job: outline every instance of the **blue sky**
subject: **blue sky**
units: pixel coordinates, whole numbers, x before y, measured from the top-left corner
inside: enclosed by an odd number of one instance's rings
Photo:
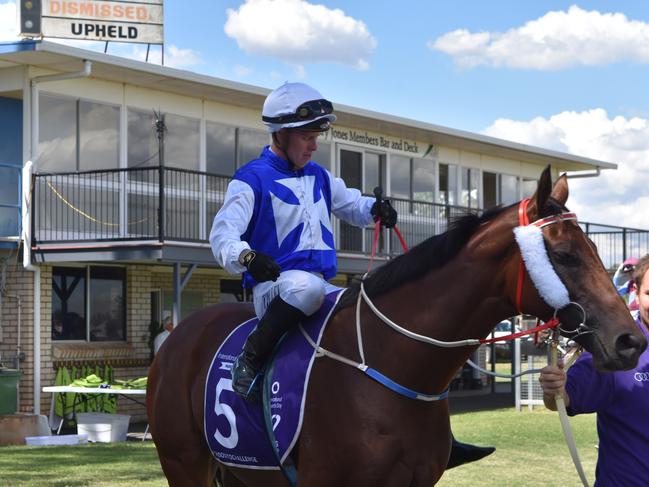
[[[166,65],[273,89],[286,80],[308,82],[335,102],[618,163],[619,171],[606,171],[601,178],[571,181],[572,195],[568,205],[585,220],[649,229],[649,129],[649,6],[642,0],[564,2],[560,1],[456,0],[452,2],[403,0],[399,2],[272,0],[211,1],[165,0]],[[0,41],[14,38],[15,1],[0,0]],[[111,44],[108,53],[141,58],[145,50],[142,46]],[[103,50],[103,44],[75,42],[77,46]]]

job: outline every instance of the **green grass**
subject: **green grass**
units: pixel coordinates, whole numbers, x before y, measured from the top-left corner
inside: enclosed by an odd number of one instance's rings
[[[496,452],[481,461],[469,464],[447,471],[437,485],[443,487],[471,486],[492,487],[560,487],[582,486],[564,440],[557,413],[539,407],[532,412],[525,410],[519,413],[512,409],[452,415],[451,422],[454,433],[459,440],[484,446],[496,446]],[[594,483],[594,474],[597,455],[597,439],[595,415],[586,415],[569,418],[580,457],[590,484]]]
[[[540,408],[532,412],[524,411],[519,413],[509,408],[492,411],[452,415],[451,419],[454,433],[459,440],[484,446],[491,445],[497,448],[495,453],[483,460],[447,471],[438,485],[444,487],[478,486],[483,487],[542,487],[555,486],[568,487],[581,485],[564,442],[557,414]],[[24,486],[45,487],[83,486],[146,487],[166,486],[152,442],[128,442],[123,443],[49,447],[0,447],[0,487]],[[582,461],[590,484],[594,481],[597,439],[594,415],[571,417],[571,422]]]
[[[0,447],[0,487],[26,486],[40,487],[95,486],[128,487],[134,486],[151,487],[160,487],[168,485],[160,468],[153,442],[124,442],[109,444],[89,444],[78,446],[62,446],[34,447],[18,446]]]

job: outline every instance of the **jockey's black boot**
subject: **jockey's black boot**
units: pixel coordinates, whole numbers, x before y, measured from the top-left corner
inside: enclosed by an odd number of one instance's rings
[[[453,435],[452,442],[452,446],[450,455],[446,469],[454,468],[463,464],[479,460],[489,455],[495,451],[495,447],[481,447],[457,441]]]
[[[247,338],[242,351],[234,363],[232,370],[232,385],[235,392],[251,402],[259,402],[260,397],[261,377],[260,371],[264,365],[269,355],[281,337],[289,330],[295,326],[307,316],[302,311],[286,302],[277,295],[271,302],[257,325]]]

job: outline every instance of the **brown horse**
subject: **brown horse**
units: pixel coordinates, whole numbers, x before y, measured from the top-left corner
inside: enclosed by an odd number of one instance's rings
[[[448,460],[451,440],[447,400],[425,402],[403,397],[373,381],[354,368],[326,357],[315,361],[309,385],[301,434],[296,446],[299,487],[336,486],[430,487],[440,479]],[[380,312],[410,331],[447,341],[485,337],[496,323],[515,314],[518,294],[521,311],[548,321],[555,311],[544,301],[527,275],[520,294],[517,290],[521,254],[512,230],[520,224],[517,205],[459,219],[447,233],[431,238],[373,272],[365,281],[366,291]],[[211,456],[203,433],[204,393],[206,373],[218,346],[236,325],[254,315],[251,306],[243,305],[216,305],[191,315],[172,333],[156,357],[149,374],[147,408],[151,430],[165,475],[171,486],[210,486],[217,476],[223,486],[288,486],[288,482],[279,471],[248,470],[223,466]],[[646,343],[616,291],[592,244],[575,221],[559,219],[542,229],[545,248],[556,273],[567,289],[571,301],[579,303],[584,313],[566,313],[564,329],[588,330],[575,338],[592,354],[602,371],[633,368]],[[405,337],[384,324],[364,303],[360,313],[366,363],[405,387],[435,395],[443,391],[476,347],[440,348]],[[358,286],[347,290],[325,332],[321,346],[353,360],[359,360],[355,327],[355,306]],[[540,178],[537,191],[525,209],[530,221],[564,212],[568,191],[567,177],[561,177],[553,187],[548,167]]]

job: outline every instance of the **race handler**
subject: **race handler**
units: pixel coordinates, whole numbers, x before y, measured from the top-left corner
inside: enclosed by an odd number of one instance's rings
[[[556,410],[555,394],[562,394],[569,415],[588,413],[597,413],[597,425],[599,444],[595,486],[606,487],[643,487],[649,485],[649,423],[647,419],[649,408],[649,351],[645,350],[641,355],[637,367],[633,370],[614,372],[600,372],[595,369],[591,353],[584,352],[566,374],[560,367],[548,366],[541,370],[540,380],[544,393],[544,403],[549,409]],[[633,276],[639,315],[635,322],[649,340],[649,254],[641,258],[635,267]]]
[[[352,225],[363,227],[380,218],[383,226],[390,228],[396,224],[397,214],[388,201],[362,196],[359,190],[346,187],[342,179],[333,177],[326,169],[310,160],[317,147],[318,136],[327,131],[336,119],[332,104],[313,88],[303,83],[286,83],[268,94],[263,106],[262,119],[272,136],[272,144],[264,148],[259,157],[238,169],[228,187],[223,205],[215,217],[210,235],[210,242],[216,261],[230,274],[243,273],[243,286],[252,289],[255,312],[260,321],[248,337],[232,368],[232,383],[234,391],[251,401],[258,401],[259,387],[257,378],[268,356],[282,335],[319,309],[327,292],[337,288],[326,282],[337,274],[337,261],[331,223],[331,214]]]

